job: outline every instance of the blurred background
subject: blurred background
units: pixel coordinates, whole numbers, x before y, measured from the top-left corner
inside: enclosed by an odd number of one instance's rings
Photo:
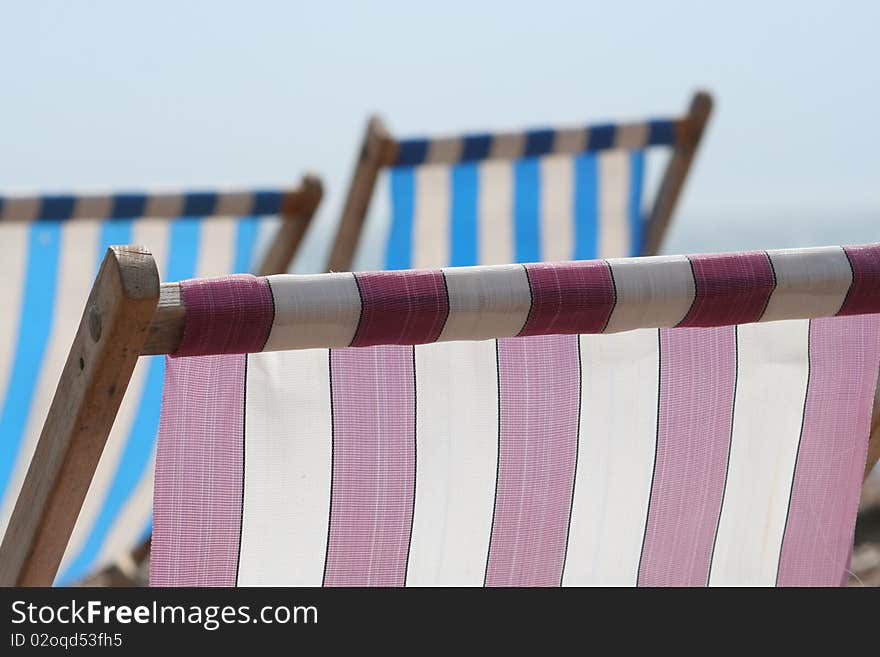
[[[690,252],[880,241],[880,86],[878,81],[880,2],[740,2],[729,5],[669,0],[662,2],[515,2],[510,0],[417,2],[174,2],[159,0],[140,4],[98,1],[76,3],[44,1],[0,3],[0,86],[3,90],[0,129],[0,187],[3,191],[295,184],[303,170],[314,170],[325,180],[326,198],[295,263],[296,272],[321,270],[368,114],[380,113],[396,135],[431,134],[683,113],[694,88],[711,90],[717,104],[663,251]],[[853,565],[862,581],[880,583],[880,493],[866,496]]]

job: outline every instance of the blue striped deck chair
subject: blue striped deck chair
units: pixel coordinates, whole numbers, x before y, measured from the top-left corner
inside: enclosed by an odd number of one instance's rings
[[[414,267],[461,266],[653,254],[659,248],[711,111],[711,97],[702,91],[694,95],[688,112],[684,117],[655,119],[634,123],[606,123],[571,128],[526,130],[519,132],[395,140],[376,117],[369,122],[328,263],[328,271],[345,271],[351,268],[356,254],[372,268],[399,269]],[[648,204],[643,200],[646,152],[654,147],[671,151],[656,197]],[[390,194],[390,221],[385,225],[373,215],[365,229],[365,219],[379,173],[387,169]]]
[[[322,187],[317,179],[308,175],[298,188],[170,193],[135,193],[0,197],[0,376],[0,536],[5,531],[51,403],[95,275],[108,245],[134,243],[149,245],[165,275],[181,278],[239,272],[283,273],[319,201]],[[78,520],[56,582],[72,584],[127,555],[150,535],[154,439],[159,416],[164,363],[160,357],[139,363]]]

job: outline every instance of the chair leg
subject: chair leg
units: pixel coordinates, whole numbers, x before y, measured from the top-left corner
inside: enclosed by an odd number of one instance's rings
[[[692,99],[684,129],[684,133],[675,148],[666,168],[650,214],[644,243],[641,255],[654,255],[658,252],[676,206],[696,152],[711,114],[712,108],[712,98],[707,92],[697,92]]]
[[[878,385],[875,395],[869,440],[867,454],[867,459],[864,474],[864,479],[868,478],[880,459],[880,385]]]
[[[151,254],[141,247],[111,247],[106,254],[88,300],[39,439],[0,548],[0,586],[48,586],[52,584],[144,342],[158,302],[160,285],[157,267]]]
[[[351,269],[353,257],[358,243],[380,169],[394,162],[398,146],[378,117],[374,117],[369,120],[363,144],[359,153],[340,220],[328,260],[327,271],[347,271]]]
[[[282,222],[272,243],[255,273],[260,276],[265,276],[286,273],[294,257],[322,197],[323,191],[320,180],[314,176],[306,176],[297,192],[286,199],[281,214]]]

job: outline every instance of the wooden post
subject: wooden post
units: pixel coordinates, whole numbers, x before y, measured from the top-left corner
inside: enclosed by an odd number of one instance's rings
[[[282,221],[275,238],[263,259],[256,273],[261,276],[286,273],[309,224],[322,198],[323,190],[321,182],[316,176],[306,175],[296,192],[285,197],[282,209]]]
[[[186,309],[181,296],[179,282],[161,284],[159,300],[154,317],[148,329],[148,335],[141,349],[141,355],[173,354],[182,340],[186,316]]]
[[[680,124],[680,133],[660,185],[649,219],[642,255],[653,255],[658,252],[676,206],[679,197],[712,110],[712,98],[707,92],[699,91],[693,96],[686,120]]]
[[[880,460],[880,380],[875,390],[875,397],[873,407],[867,455],[866,465],[863,478],[866,479]]]
[[[0,548],[0,586],[48,586],[52,584],[143,344],[159,298],[159,276],[153,257],[148,251],[135,247],[111,247],[106,254],[89,298],[25,479]]]
[[[372,117],[368,122],[364,141],[357,160],[327,266],[327,271],[350,271],[356,246],[360,236],[378,175],[381,167],[393,164],[397,151],[397,144],[378,117]]]

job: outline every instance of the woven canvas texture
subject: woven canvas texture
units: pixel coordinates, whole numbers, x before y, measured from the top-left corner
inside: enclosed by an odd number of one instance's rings
[[[875,285],[880,259],[876,245],[812,250],[370,274],[226,279],[183,284],[183,297],[194,305],[187,330],[204,350],[231,354],[168,358],[156,474],[152,580],[155,585],[500,586],[625,585],[653,586],[839,585],[846,574],[880,357],[880,317]],[[293,319],[336,327],[309,337]],[[226,329],[215,341],[211,323],[222,316]],[[352,324],[340,332],[336,317]],[[272,351],[255,353],[263,340]]]

